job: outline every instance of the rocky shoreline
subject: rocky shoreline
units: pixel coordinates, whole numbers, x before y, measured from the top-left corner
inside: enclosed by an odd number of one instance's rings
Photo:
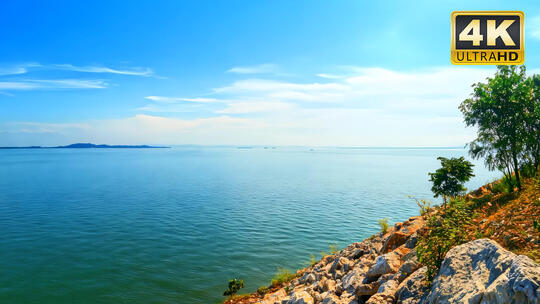
[[[236,303],[285,304],[347,304],[404,303],[408,304],[425,303],[540,303],[540,265],[524,255],[517,255],[503,248],[491,239],[478,239],[452,248],[446,255],[439,272],[430,287],[425,284],[426,270],[418,261],[415,247],[419,236],[425,231],[424,218],[417,216],[396,224],[384,234],[380,233],[360,242],[351,244],[335,254],[326,256],[315,264],[298,272],[298,277],[276,290],[265,294],[263,298],[241,301]]]

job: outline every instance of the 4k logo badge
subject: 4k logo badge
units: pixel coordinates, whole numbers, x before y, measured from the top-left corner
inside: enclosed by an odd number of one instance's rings
[[[498,65],[502,64],[513,65],[524,64],[524,14],[520,11],[456,11],[451,14],[452,37],[451,35],[451,60],[453,64],[460,65],[482,64],[485,65]]]

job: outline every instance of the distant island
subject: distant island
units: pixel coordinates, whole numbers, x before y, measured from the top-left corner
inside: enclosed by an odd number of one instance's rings
[[[96,148],[169,148],[171,147],[160,146],[138,145],[113,145],[99,144],[99,145],[88,143],[75,143],[70,145],[62,146],[47,147],[37,146],[15,147],[0,147],[0,149],[62,149],[66,148],[73,149]]]

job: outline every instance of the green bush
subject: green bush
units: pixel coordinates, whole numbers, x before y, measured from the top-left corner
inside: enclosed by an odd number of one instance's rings
[[[423,199],[417,199],[411,196],[408,197],[414,199],[416,203],[420,209],[420,215],[423,216],[427,214],[432,208],[432,203],[431,201],[427,201]]]
[[[420,239],[417,246],[417,253],[419,262],[427,266],[427,277],[429,283],[437,273],[444,258],[448,250],[467,241],[467,235],[464,228],[470,221],[471,217],[471,211],[464,200],[460,199],[452,199],[445,208],[441,209],[441,211],[428,217],[426,224],[428,230]]]
[[[278,271],[274,276],[271,281],[271,285],[274,286],[283,285],[281,284],[286,283],[290,281],[296,277],[296,273],[291,273],[290,271],[284,268],[278,268]]]
[[[514,192],[513,191],[516,184],[517,186],[517,182],[515,176],[511,176],[509,179],[507,176],[505,176],[501,179],[501,183],[506,189],[506,191],[502,193]]]
[[[264,296],[269,290],[270,289],[266,286],[262,286],[257,289],[257,293],[262,296]]]
[[[243,280],[235,278],[236,279],[229,280],[228,287],[228,289],[222,294],[225,296],[229,296],[233,297],[240,289],[245,287],[244,284]]]
[[[493,185],[493,189],[492,192],[496,194],[503,193],[507,193],[509,192],[509,188],[507,184],[502,182],[503,181],[497,181],[499,182],[495,182],[491,185]]]
[[[384,235],[388,230],[388,226],[389,228],[388,222],[388,218],[378,219],[378,223],[381,229],[381,231]]]

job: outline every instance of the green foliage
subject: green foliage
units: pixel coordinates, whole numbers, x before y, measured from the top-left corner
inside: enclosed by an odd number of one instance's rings
[[[449,249],[455,246],[463,243],[467,241],[467,235],[464,228],[466,224],[470,222],[471,213],[465,201],[461,199],[452,199],[441,211],[430,216],[427,219],[426,225],[428,229],[427,233],[420,238],[416,249],[419,262],[427,266],[427,277],[429,283],[437,273],[444,258]]]
[[[269,291],[269,288],[266,286],[262,286],[258,288],[256,292],[260,295],[263,296]]]
[[[411,196],[408,197],[413,198],[420,209],[420,215],[423,216],[427,214],[432,208],[432,206],[431,208],[432,203],[431,201],[427,201],[423,199],[417,199]]]
[[[507,193],[511,191],[510,186],[511,188],[511,185],[509,186],[507,181],[503,182],[501,179],[501,181],[495,182],[491,185],[493,185],[493,189],[492,192],[496,194],[503,193]]]
[[[515,174],[515,185],[521,190],[520,169],[525,168],[527,174],[536,174],[540,163],[540,77],[537,75],[527,78],[525,72],[525,66],[499,66],[494,78],[487,78],[487,83],[477,83],[473,85],[474,90],[471,97],[462,102],[460,109],[464,116],[465,123],[469,126],[476,126],[478,130],[476,139],[468,145],[470,154],[474,159],[483,157],[487,166],[491,170],[501,170],[507,178]]]
[[[271,286],[276,286],[281,285],[290,281],[296,277],[296,273],[292,273],[288,270],[284,268],[278,268],[277,272],[274,276],[271,281]]]
[[[433,185],[431,190],[435,195],[435,197],[442,195],[446,203],[446,197],[454,197],[464,193],[466,188],[462,185],[474,176],[473,171],[473,164],[465,160],[464,157],[448,159],[444,157],[439,157],[437,158],[441,163],[441,168],[437,169],[434,173],[429,173],[430,179]]]
[[[244,284],[243,280],[235,278],[236,279],[229,280],[228,287],[228,289],[222,294],[225,296],[229,296],[233,297],[240,289],[245,287]]]
[[[387,233],[389,225],[388,222],[388,218],[382,218],[384,219],[379,219],[378,222],[379,225],[383,234]]]

